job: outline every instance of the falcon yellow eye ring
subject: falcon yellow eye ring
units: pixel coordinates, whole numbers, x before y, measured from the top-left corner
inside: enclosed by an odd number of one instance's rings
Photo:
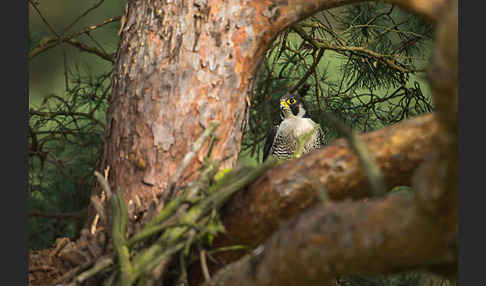
[[[289,98],[287,102],[290,104],[294,104],[296,101],[294,98],[290,98],[290,100]]]

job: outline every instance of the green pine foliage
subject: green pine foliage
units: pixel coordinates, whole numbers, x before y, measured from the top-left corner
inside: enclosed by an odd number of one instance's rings
[[[433,26],[422,19],[395,6],[380,2],[369,2],[324,11],[286,29],[275,39],[260,66],[253,94],[248,127],[242,146],[244,157],[260,158],[266,130],[279,121],[279,97],[288,92],[298,92],[303,89],[307,90],[305,98],[312,117],[320,123],[326,134],[328,143],[341,136],[333,125],[326,122],[323,112],[330,112],[356,131],[371,131],[417,115],[431,112],[433,108],[428,86],[425,80],[425,67],[432,48]]]
[[[29,127],[29,192],[30,196],[29,205],[30,213],[29,226],[30,230],[29,243],[30,248],[37,249],[51,246],[55,238],[63,236],[75,236],[83,219],[82,213],[70,218],[56,215],[62,213],[77,213],[88,205],[91,186],[94,181],[93,173],[103,139],[105,114],[107,109],[107,98],[111,89],[111,73],[93,77],[79,77],[73,80],[70,87],[64,96],[48,95],[38,106],[32,105],[30,110]]]

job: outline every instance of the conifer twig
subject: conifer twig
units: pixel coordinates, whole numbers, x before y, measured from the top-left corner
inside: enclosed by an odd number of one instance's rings
[[[75,279],[76,283],[80,284],[85,281],[89,278],[92,277],[100,272],[104,270],[113,264],[113,258],[111,257],[104,257],[99,259],[98,259],[97,263],[91,268],[88,270],[78,275]]]

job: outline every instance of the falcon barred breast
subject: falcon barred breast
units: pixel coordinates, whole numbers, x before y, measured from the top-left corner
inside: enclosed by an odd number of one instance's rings
[[[280,98],[281,122],[277,125],[273,126],[267,133],[266,139],[263,152],[263,162],[270,156],[276,157],[278,159],[291,159],[294,155],[298,147],[299,138],[308,140],[305,142],[301,142],[302,154],[308,153],[321,148],[324,144],[324,134],[320,126],[311,119],[308,114],[305,103],[301,97],[295,94],[288,94]]]

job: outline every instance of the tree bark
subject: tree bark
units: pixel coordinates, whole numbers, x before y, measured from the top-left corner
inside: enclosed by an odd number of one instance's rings
[[[247,107],[243,98],[248,95],[250,87],[244,83],[249,80],[235,71],[235,63],[239,60],[234,42],[230,37],[237,29],[237,25],[242,26],[242,17],[229,18],[228,10],[217,11],[211,8],[203,1],[128,1],[126,19],[117,56],[112,96],[108,113],[102,168],[110,167],[110,183],[116,188],[122,189],[126,200],[144,203],[165,189],[168,181],[179,163],[203,130],[213,121],[221,122],[218,132],[219,140],[213,149],[212,158],[216,160],[227,159],[224,166],[229,166],[235,160],[240,148],[235,142],[240,142]],[[208,148],[207,143],[195,161],[186,171],[186,181],[191,179]]]
[[[449,220],[447,225],[438,222],[435,216],[424,213],[414,197],[403,195],[393,195],[381,200],[376,200],[365,203],[361,202],[326,203],[303,213],[289,223],[284,225],[267,241],[248,256],[224,268],[213,277],[211,285],[322,285],[322,281],[326,281],[337,276],[356,274],[368,274],[391,273],[449,265],[456,266],[457,260],[456,232],[444,232],[453,229],[451,225],[458,222]]]

